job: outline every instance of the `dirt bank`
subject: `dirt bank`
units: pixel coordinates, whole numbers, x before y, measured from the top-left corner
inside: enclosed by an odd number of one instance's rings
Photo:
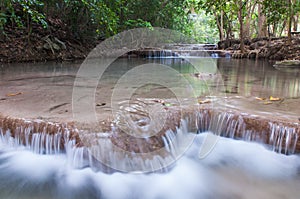
[[[80,59],[84,59],[90,51],[90,50],[96,46],[99,42],[90,38],[78,38],[74,35],[70,34],[65,24],[58,20],[49,21],[49,27],[45,29],[38,25],[34,25],[30,34],[26,27],[22,27],[18,28],[14,27],[6,26],[4,30],[4,34],[0,34],[0,63],[19,62],[27,62],[46,61],[55,60],[59,61]]]

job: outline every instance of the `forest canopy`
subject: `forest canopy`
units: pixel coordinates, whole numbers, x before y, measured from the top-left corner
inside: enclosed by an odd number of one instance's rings
[[[300,0],[187,0],[117,0],[113,1],[109,0],[1,0],[0,5],[0,33],[1,37],[5,37],[7,28],[26,31],[29,37],[35,29],[51,31],[51,27],[55,26],[66,31],[67,36],[82,40],[95,39],[104,39],[125,30],[140,27],[162,27],[177,30],[189,36],[193,36],[198,42],[209,43],[213,43],[219,40],[234,38],[238,38],[242,39],[258,37],[276,37],[284,35],[291,37],[291,34],[298,31],[299,25]]]

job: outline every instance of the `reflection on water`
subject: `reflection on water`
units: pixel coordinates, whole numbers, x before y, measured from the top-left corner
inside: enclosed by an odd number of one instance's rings
[[[219,89],[225,89],[219,91],[229,94],[234,94],[244,96],[259,96],[263,97],[276,96],[288,98],[295,98],[300,97],[300,70],[287,71],[285,70],[278,70],[273,67],[272,64],[267,61],[259,60],[255,61],[251,60],[231,59],[187,58],[189,59],[175,58],[177,59],[157,59],[137,60],[133,59],[129,60],[125,59],[117,60],[113,65],[108,68],[104,77],[110,78],[111,82],[113,77],[117,79],[129,70],[138,65],[152,62],[169,66],[179,71],[183,76],[189,80],[197,91],[201,86],[202,88],[198,94],[200,96],[204,94],[210,86],[215,86],[216,80],[211,77],[215,76],[205,76],[205,74],[209,74],[216,75],[218,72],[222,74],[222,83],[224,87],[219,85]],[[190,74],[198,74],[204,74],[197,81],[196,78],[190,78]]]
[[[230,93],[247,96],[258,96],[262,97],[277,96],[287,98],[296,98],[300,97],[300,70],[287,71],[275,69],[272,65],[266,61],[238,60],[218,59],[218,67],[220,71],[224,77],[225,92]]]
[[[48,62],[44,63],[38,62],[40,63],[16,63],[6,64],[0,65],[0,80],[9,80],[20,79],[23,77],[36,77],[43,76],[54,77],[60,75],[76,75],[78,69],[81,63],[74,63],[64,62],[66,63]]]
[[[212,78],[201,76],[198,80],[205,80],[205,85],[200,81],[195,81],[195,78],[190,78],[190,75],[199,73],[212,74],[221,73],[224,86],[223,92],[247,96],[278,96],[290,98],[296,98],[300,96],[300,70],[277,70],[269,62],[260,60],[256,61],[250,60],[229,59],[191,58],[184,59],[182,58],[169,58],[165,59],[118,59],[107,68],[99,84],[108,84],[113,85],[127,72],[140,65],[151,63],[161,64],[169,66],[181,73],[184,77],[188,79],[194,87],[195,90],[202,86],[204,90],[200,90],[199,95],[203,94],[209,85]],[[80,64],[81,63],[64,63],[49,62],[45,63],[23,63],[4,65],[0,68],[0,81],[20,81],[23,79],[28,80],[40,77],[47,77],[52,78],[52,81],[59,80],[59,76],[63,79],[69,78],[74,79]],[[40,82],[47,81],[39,79]]]

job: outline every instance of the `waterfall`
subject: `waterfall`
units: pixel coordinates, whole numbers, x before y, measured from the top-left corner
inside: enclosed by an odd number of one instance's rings
[[[169,120],[161,133],[154,137],[142,139],[135,139],[125,134],[123,135],[118,128],[112,128],[111,131],[106,133],[98,132],[96,136],[97,140],[93,146],[88,148],[80,141],[79,132],[75,127],[67,125],[41,121],[40,120],[30,121],[20,119],[4,118],[0,118],[0,141],[11,147],[15,147],[22,146],[31,151],[37,154],[59,154],[66,153],[69,165],[75,168],[83,168],[87,166],[112,172],[108,167],[112,167],[117,170],[124,170],[130,167],[132,171],[140,169],[150,171],[162,168],[167,164],[171,166],[171,162],[176,160],[174,158],[183,153],[183,149],[187,141],[192,139],[189,132],[200,133],[210,131],[217,135],[234,139],[239,139],[247,141],[253,141],[270,146],[271,150],[280,153],[288,155],[290,154],[299,153],[298,137],[300,132],[298,125],[294,124],[273,122],[262,118],[258,118],[243,114],[239,114],[232,112],[222,112],[211,109],[202,108],[202,109],[185,110],[179,123],[174,121],[178,120],[178,111],[172,112],[171,107]],[[165,149],[161,154],[148,157],[139,155],[143,153],[148,153],[155,150],[154,146]],[[124,150],[129,152],[124,155]],[[102,157],[100,161],[96,157]],[[125,143],[130,139],[130,143]],[[141,168],[136,168],[137,164]]]
[[[296,133],[296,128],[292,127],[288,127],[283,125],[270,122],[269,123],[271,131],[271,135],[270,136],[269,141],[272,146],[272,150],[280,153],[289,154],[293,154],[295,153],[298,140],[298,133]]]
[[[262,195],[250,195],[257,192],[250,191],[244,194],[244,187],[259,190],[263,184],[264,198],[276,198],[277,192],[273,193],[274,183],[278,184],[276,190],[290,194],[285,198],[298,198],[299,192],[297,188],[300,183],[298,174],[300,166],[299,155],[289,155],[295,153],[299,153],[298,139],[299,125],[267,120],[249,115],[204,108],[183,110],[180,117],[179,112],[170,108],[170,123],[166,122],[167,128],[154,139],[149,138],[132,140],[127,136],[123,136],[120,129],[113,125],[110,131],[86,134],[92,138],[91,147],[86,147],[81,142],[78,135],[80,131],[71,125],[0,117],[0,198],[29,199],[33,198],[76,199],[86,198],[90,199],[109,198],[113,199],[146,198],[150,199],[159,198],[221,198],[225,196],[230,198],[238,192],[238,197],[245,198],[249,197],[258,198]],[[198,153],[209,134],[213,133],[227,138],[218,137],[218,141],[205,159],[199,159]],[[163,150],[151,154],[153,143],[158,143]],[[128,140],[132,141],[131,146],[125,148]],[[243,141],[250,141],[261,142],[265,145]],[[127,154],[121,151],[128,148]],[[290,156],[278,154],[281,152]],[[264,147],[267,143],[270,147]],[[176,117],[180,118],[178,123]]]
[[[271,150],[288,155],[289,154],[294,154],[300,152],[300,147],[298,142],[298,138],[300,131],[299,125],[291,123],[280,124],[276,121],[273,122],[263,118],[254,117],[250,115],[244,114],[243,115],[235,113],[227,112],[221,112],[205,109],[204,109],[197,112],[197,128],[199,133],[203,132],[210,131],[217,135],[237,139],[241,139],[247,141],[252,141],[260,143],[269,145],[271,148]]]

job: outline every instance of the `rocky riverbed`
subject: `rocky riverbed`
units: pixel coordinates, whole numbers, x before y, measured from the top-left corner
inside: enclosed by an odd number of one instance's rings
[[[218,44],[218,49],[223,50],[232,51],[232,58],[246,58],[255,59],[257,58],[261,59],[276,60],[291,60],[295,59],[300,60],[300,37],[293,37],[291,44],[289,44],[286,37],[282,37],[280,38],[257,38],[250,40],[248,39],[244,41],[245,47],[245,51],[243,54],[240,50],[240,41],[236,39],[232,39],[227,41],[220,41]]]

